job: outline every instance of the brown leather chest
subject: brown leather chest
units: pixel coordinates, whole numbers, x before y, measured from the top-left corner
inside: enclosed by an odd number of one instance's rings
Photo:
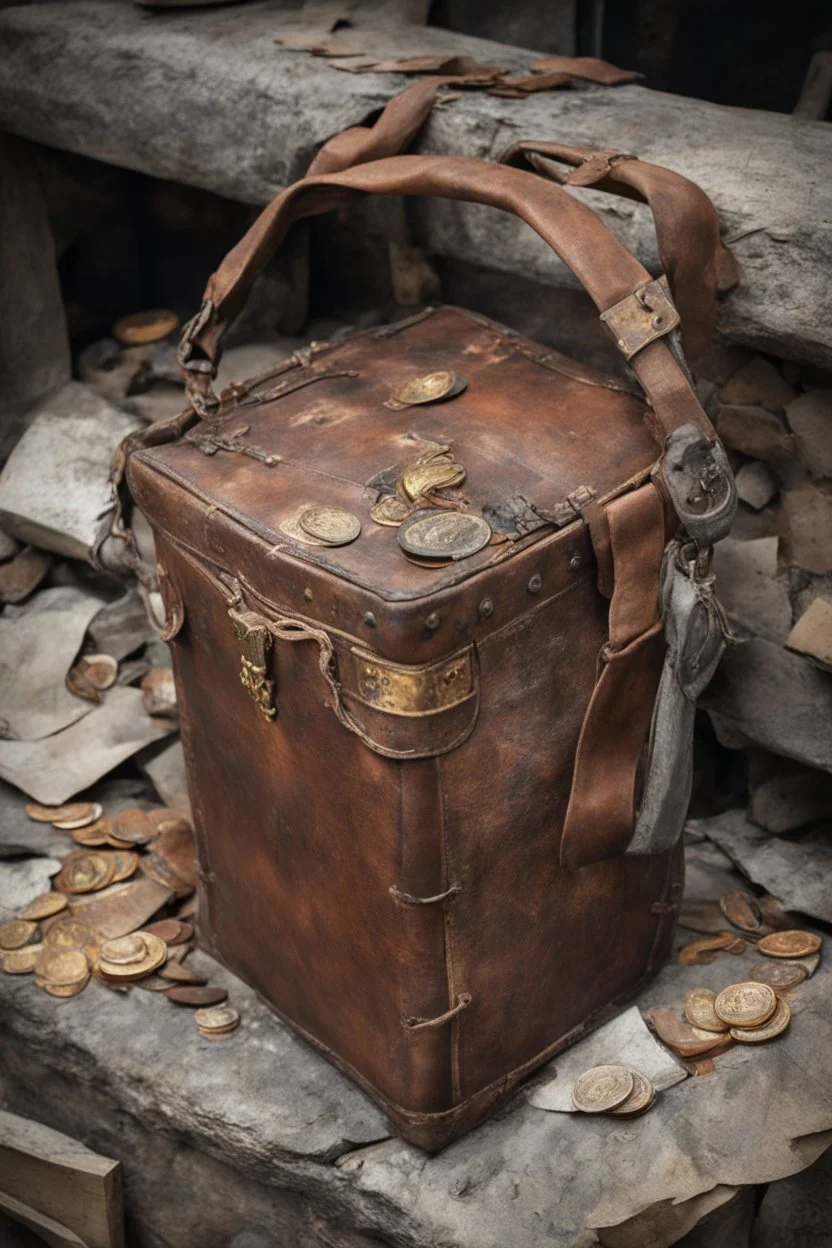
[[[200,861],[202,938],[216,955],[263,994],[280,1015],[377,1098],[409,1140],[436,1150],[494,1110],[527,1073],[635,993],[667,956],[681,884],[678,840],[690,779],[688,738],[696,695],[718,659],[721,643],[707,575],[707,546],[726,531],[735,494],[680,355],[677,312],[665,281],[653,281],[583,206],[536,174],[470,160],[400,156],[306,179],[278,196],[209,282],[202,310],[185,331],[181,354],[193,410],[125,447],[129,491],[155,527],[166,635],[172,645]],[[476,316],[449,307],[306,351],[215,398],[210,385],[222,333],[291,220],[373,191],[445,195],[512,209],[558,250],[588,287],[651,401]],[[630,159],[620,178],[651,198],[670,261],[680,222],[699,259],[692,272],[672,263],[691,329],[703,330],[712,309],[697,293],[719,245],[713,209],[685,180]],[[361,143],[381,143],[394,102]],[[612,178],[611,153],[599,153],[598,177]]]

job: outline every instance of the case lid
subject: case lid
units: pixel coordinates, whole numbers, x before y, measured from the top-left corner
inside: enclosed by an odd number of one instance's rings
[[[139,451],[132,459],[131,476],[138,479],[140,501],[153,515],[153,491],[147,468],[182,487],[181,509],[220,510],[269,544],[272,550],[320,567],[389,601],[416,599],[442,590],[552,533],[553,528],[579,519],[579,503],[593,496],[604,500],[644,474],[656,458],[656,446],[644,423],[645,402],[586,367],[529,342],[493,322],[458,309],[447,307],[311,350],[250,382],[226,388],[220,418],[199,424],[180,441]],[[459,560],[409,558],[400,544],[400,529],[373,519],[373,507],[388,494],[392,520],[408,506],[431,510],[444,521],[449,509],[479,519],[455,534],[454,552],[476,546],[483,532],[487,543]],[[410,398],[430,397],[431,383],[421,382],[412,393],[401,387],[439,371],[456,375],[445,398],[405,405]],[[411,548],[438,540],[430,524],[414,530]],[[315,544],[314,534],[344,542],[338,545]],[[434,389],[448,389],[448,379],[440,379]],[[326,512],[330,507],[349,514],[347,518]],[[490,537],[478,520],[488,520]],[[304,517],[309,508],[326,509]]]

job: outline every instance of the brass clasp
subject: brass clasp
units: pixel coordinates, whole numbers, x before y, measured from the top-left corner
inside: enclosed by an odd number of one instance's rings
[[[275,718],[277,711],[274,699],[274,681],[267,679],[267,655],[272,646],[272,635],[265,620],[255,612],[242,612],[230,611],[230,616],[234,626],[235,635],[241,646],[241,661],[240,680],[265,718],[270,721]]]

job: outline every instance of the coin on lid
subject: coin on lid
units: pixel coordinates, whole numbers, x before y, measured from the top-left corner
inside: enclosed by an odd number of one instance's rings
[[[647,1111],[652,1105],[655,1100],[655,1087],[650,1079],[634,1068],[629,1068],[633,1077],[634,1084],[632,1093],[623,1103],[616,1108],[609,1111],[612,1116],[629,1117],[635,1117]]]
[[[791,1009],[786,1001],[778,997],[776,1007],[770,1018],[760,1026],[749,1028],[732,1027],[729,1034],[740,1043],[760,1043],[771,1039],[781,1034],[789,1025],[791,1018]]]
[[[178,329],[180,321],[175,312],[167,309],[152,309],[118,318],[113,327],[113,334],[122,343],[129,346],[143,345],[162,340]]]
[[[467,387],[467,381],[455,372],[448,370],[441,370],[410,379],[395,388],[385,406],[395,411],[414,405],[422,405],[437,402],[457,395]]]
[[[767,956],[781,958],[793,958],[806,956],[818,952],[822,944],[822,938],[814,933],[798,930],[776,931],[762,938],[758,943],[758,950]]]
[[[582,1112],[591,1113],[607,1112],[623,1104],[633,1094],[635,1083],[633,1072],[630,1068],[617,1065],[602,1065],[586,1071],[576,1080],[572,1090],[573,1105]]]
[[[795,987],[806,979],[809,973],[807,968],[801,964],[784,961],[764,961],[754,965],[748,973],[749,980],[767,984],[779,993]]]
[[[777,997],[773,989],[768,985],[753,981],[747,981],[734,984],[720,992],[713,1003],[716,1015],[732,1027],[758,1027],[768,1020],[774,1012],[777,1004]]]
[[[337,546],[349,544],[357,538],[361,531],[361,524],[357,517],[343,509],[327,505],[317,505],[304,510],[298,518],[298,525],[307,535],[328,545]]]
[[[448,510],[421,510],[414,513],[399,527],[398,542],[407,553],[420,558],[432,558],[456,561],[473,555],[487,545],[491,538],[491,529],[487,522],[479,517]]]
[[[438,455],[427,461],[414,464],[405,470],[401,478],[401,486],[410,499],[415,500],[433,490],[450,487],[461,483],[465,478],[466,473],[462,464],[448,455]]]
[[[66,896],[58,892],[50,892],[37,897],[30,902],[21,913],[20,918],[37,922],[60,912],[68,905]]]
[[[380,525],[390,527],[398,527],[411,513],[412,508],[405,500],[394,494],[382,496],[372,508],[370,514],[374,522]]]
[[[103,808],[100,803],[88,803],[80,807],[77,812],[70,815],[65,814],[60,818],[53,818],[53,826],[61,830],[70,831],[83,828],[96,822],[100,819],[103,813]]]
[[[31,941],[37,930],[37,923],[24,919],[16,919],[0,924],[0,950],[15,950],[21,948]]]
[[[716,993],[706,988],[693,988],[686,993],[685,1000],[685,1016],[688,1022],[693,1026],[709,1032],[722,1033],[728,1030],[728,1024],[718,1017],[714,1009],[714,1003],[716,999]]]

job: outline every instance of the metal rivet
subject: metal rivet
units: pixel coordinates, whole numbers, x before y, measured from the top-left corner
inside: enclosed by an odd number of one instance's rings
[[[304,597],[306,601],[311,601],[313,597],[313,591],[308,587],[304,589]]]
[[[542,586],[542,578],[539,574],[535,574],[529,579],[527,587],[529,593],[535,594],[539,592]]]
[[[661,315],[657,314],[651,318],[651,325],[657,329],[664,323],[664,319]]]
[[[581,565],[582,560],[580,554],[576,554],[572,556],[569,562],[569,567],[573,570],[577,570]]]
[[[425,626],[429,629],[433,630],[439,627],[440,621],[439,613],[434,611],[427,616],[425,620]]]
[[[494,608],[493,600],[489,598],[484,598],[479,606],[479,614],[484,618],[488,618],[493,614]]]
[[[365,625],[369,627],[375,627],[376,621],[374,614],[370,611],[364,612],[363,620]]]

